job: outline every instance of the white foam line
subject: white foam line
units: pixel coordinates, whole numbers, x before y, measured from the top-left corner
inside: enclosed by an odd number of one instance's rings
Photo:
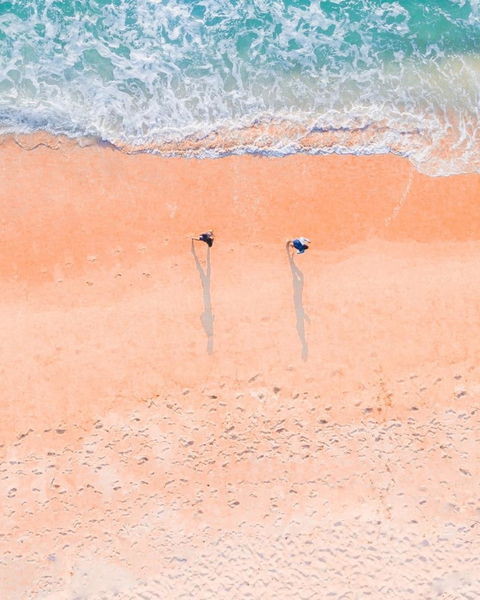
[[[406,201],[412,185],[415,170],[412,165],[409,171],[409,174],[407,182],[400,199],[394,208],[390,216],[385,219],[385,226],[389,227],[391,224],[397,217],[400,211],[403,207]]]

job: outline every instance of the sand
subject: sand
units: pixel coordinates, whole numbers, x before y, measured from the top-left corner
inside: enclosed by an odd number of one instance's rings
[[[244,156],[202,161],[127,154],[99,146],[78,147],[67,141],[39,138],[3,139],[0,219],[1,353],[1,447],[0,596],[6,600],[132,598],[477,598],[480,593],[479,409],[480,375],[480,175],[432,178],[419,174],[406,159],[392,156],[295,156],[278,159]],[[299,234],[314,241],[307,254],[289,260],[284,241]],[[213,227],[217,239],[211,252],[187,237]]]

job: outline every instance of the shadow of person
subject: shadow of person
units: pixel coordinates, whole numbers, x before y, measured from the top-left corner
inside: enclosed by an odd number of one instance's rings
[[[296,326],[297,332],[301,345],[301,355],[303,360],[306,361],[308,357],[308,345],[305,330],[305,320],[309,320],[308,316],[305,312],[303,305],[303,298],[304,276],[302,272],[295,263],[294,257],[290,249],[289,243],[287,243],[286,248],[290,267],[292,275],[293,292],[293,296],[296,319]]]
[[[207,337],[207,350],[208,354],[213,354],[214,336],[213,322],[214,318],[212,309],[211,294],[211,268],[210,247],[207,247],[206,269],[204,269],[197,255],[193,239],[192,242],[191,251],[195,261],[196,267],[198,271],[202,285],[203,295],[204,310],[200,317],[201,322]]]

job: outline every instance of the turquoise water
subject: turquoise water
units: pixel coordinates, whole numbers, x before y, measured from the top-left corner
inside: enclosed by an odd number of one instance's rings
[[[216,156],[231,152],[262,152],[278,155],[303,151],[313,153],[336,152],[372,153],[394,151],[408,156],[421,170],[435,174],[480,170],[480,133],[478,127],[480,104],[480,0],[455,0],[382,2],[375,0],[163,0],[19,0],[0,3],[0,133],[44,131],[78,137],[89,136],[124,148],[201,156]],[[242,136],[249,127],[275,124],[268,135]],[[185,151],[184,141],[194,141],[194,148]]]

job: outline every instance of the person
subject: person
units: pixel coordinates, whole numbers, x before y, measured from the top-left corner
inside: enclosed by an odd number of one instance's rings
[[[311,242],[308,238],[304,237],[300,237],[292,240],[288,240],[287,243],[287,247],[292,247],[296,249],[297,254],[301,254],[303,253],[308,249]]]
[[[192,238],[193,240],[205,242],[208,246],[209,248],[212,247],[214,240],[214,234],[212,230],[208,230],[207,232],[201,234],[197,237]]]

